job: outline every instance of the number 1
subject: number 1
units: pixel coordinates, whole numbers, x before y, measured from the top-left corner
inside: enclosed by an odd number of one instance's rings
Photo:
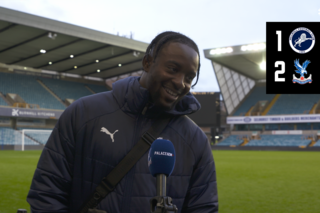
[[[278,51],[281,52],[281,31],[276,31],[276,33],[278,36]]]

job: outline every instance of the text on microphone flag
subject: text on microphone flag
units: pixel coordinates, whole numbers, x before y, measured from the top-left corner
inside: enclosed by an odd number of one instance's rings
[[[160,155],[173,157],[174,155],[172,153],[166,152],[162,152],[156,151],[155,150],[154,155]]]

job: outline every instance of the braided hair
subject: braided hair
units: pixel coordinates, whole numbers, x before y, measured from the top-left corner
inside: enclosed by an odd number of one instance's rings
[[[199,62],[198,66],[196,82],[192,85],[192,89],[197,83],[199,78],[200,62],[200,57],[199,50],[196,44],[193,40],[186,36],[180,33],[171,31],[168,31],[161,33],[154,38],[147,48],[146,52],[144,57],[153,57],[154,62],[156,58],[161,49],[165,46],[164,45],[170,42],[175,42],[184,44],[190,47],[196,51],[199,57]]]

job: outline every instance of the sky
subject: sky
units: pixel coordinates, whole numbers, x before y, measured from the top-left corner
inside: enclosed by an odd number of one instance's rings
[[[216,92],[220,91],[211,62],[204,57],[203,50],[212,48],[239,45],[266,41],[266,22],[320,22],[320,0],[314,0],[222,0],[134,0],[22,0],[0,0],[0,7],[3,7],[64,22],[108,33],[129,36],[132,31],[134,40],[150,43],[155,36],[161,32],[170,30],[179,32],[185,34],[196,42],[200,51],[200,60],[201,64],[200,75],[198,83],[192,91],[195,92]]]

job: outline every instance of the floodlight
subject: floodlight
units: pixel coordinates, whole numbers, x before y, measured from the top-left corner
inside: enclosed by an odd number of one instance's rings
[[[77,66],[74,66],[75,69],[77,69]]]
[[[248,51],[246,50],[252,51],[250,50],[254,51],[258,50],[262,50],[266,48],[266,45],[263,43],[255,43],[257,44],[253,44],[245,45],[241,46],[241,50],[244,51]]]
[[[229,53],[233,52],[233,48],[229,47],[227,49],[227,53]]]
[[[100,72],[99,68],[97,71],[98,72]]]
[[[247,50],[253,50],[253,45],[247,45]]]
[[[123,65],[119,64],[117,65],[120,67]]]
[[[261,50],[262,48],[262,50],[266,48],[266,45],[264,43],[260,43],[259,46]]]
[[[219,139],[219,136],[215,136],[215,139]]]
[[[253,50],[259,50],[260,49],[259,44],[253,44],[252,47]]]
[[[260,66],[260,69],[265,71],[266,69],[266,62],[264,61],[262,61],[259,66]]]
[[[46,50],[42,49],[41,48],[40,53],[46,53]]]
[[[70,58],[73,58],[74,56],[75,55],[70,55]]]
[[[133,56],[138,57],[140,54],[141,53],[137,51],[133,51]]]
[[[57,34],[52,32],[49,32],[48,35],[48,37],[54,40],[57,36]]]
[[[96,60],[96,63],[100,62],[98,61],[100,60]]]
[[[49,62],[49,65],[53,64],[51,63],[53,62]]]
[[[210,53],[211,55],[218,54],[230,53],[233,52],[233,48],[229,47],[225,48],[220,48],[211,50]]]

